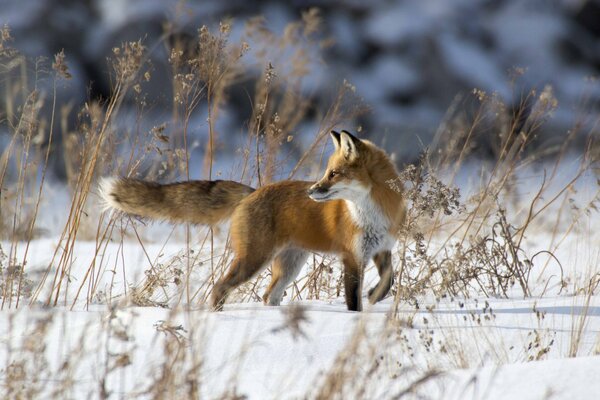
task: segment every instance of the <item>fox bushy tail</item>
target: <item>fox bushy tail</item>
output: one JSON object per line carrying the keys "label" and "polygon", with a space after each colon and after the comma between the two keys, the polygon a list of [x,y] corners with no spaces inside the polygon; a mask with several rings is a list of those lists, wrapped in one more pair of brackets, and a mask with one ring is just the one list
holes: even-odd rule
{"label": "fox bushy tail", "polygon": [[237,182],[224,180],[208,181],[193,181],[162,184],[127,178],[104,178],[100,184],[100,192],[107,208],[113,208],[129,214],[160,220],[166,220],[177,223],[184,222],[207,225],[214,225],[229,218],[240,201],[255,190],[251,187]]}

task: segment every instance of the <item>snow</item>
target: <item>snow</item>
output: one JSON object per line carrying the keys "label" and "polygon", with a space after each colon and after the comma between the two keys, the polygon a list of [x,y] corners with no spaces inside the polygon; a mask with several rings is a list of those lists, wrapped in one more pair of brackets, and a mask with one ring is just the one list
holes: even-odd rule
{"label": "snow", "polygon": [[[468,297],[426,294],[396,304],[393,295],[359,313],[347,311],[342,294],[319,292],[319,297],[289,287],[281,307],[264,306],[259,299],[269,279],[265,273],[233,294],[221,313],[208,310],[208,298],[212,286],[211,269],[217,279],[231,260],[224,257],[227,226],[214,233],[214,259],[210,253],[207,229],[192,227],[188,241],[185,227],[117,218],[110,240],[98,254],[94,228],[102,216],[97,191],[93,191],[70,267],[70,279],[62,291],[57,306],[48,307],[50,280],[35,302],[24,298],[18,309],[6,303],[0,317],[0,393],[7,394],[7,388],[22,385],[35,392],[34,398],[101,398],[104,389],[110,399],[124,398],[147,399],[160,392],[168,398],[188,398],[191,382],[197,383],[198,397],[213,399],[236,395],[252,399],[315,398],[337,379],[342,381],[339,398],[394,398],[408,390],[407,398],[448,399],[589,399],[600,391],[600,292],[588,288],[596,282],[600,260],[600,238],[595,231],[599,216],[594,212],[571,228],[563,221],[553,236],[556,214],[550,211],[549,221],[539,220],[522,242],[527,256],[549,248],[562,264],[565,286],[559,282],[559,265],[551,258],[546,267],[543,254],[537,257],[529,280],[532,297],[524,297],[518,284],[509,290],[507,298],[485,296],[473,289]],[[26,265],[27,278],[39,282],[60,242],[58,216],[44,214],[39,223],[45,236],[31,242]],[[541,186],[545,167],[549,178],[551,166],[540,165],[519,171],[514,194],[519,200],[506,217],[516,225]],[[191,262],[189,303],[184,283],[178,285],[167,275],[164,287],[149,297],[157,305],[134,303],[134,291],[149,279],[147,271],[170,267],[186,271]],[[577,172],[579,158],[565,157],[543,197],[550,200]],[[581,178],[572,193],[579,205],[588,203],[597,193],[596,175],[589,173]],[[465,164],[457,179],[465,195],[475,193],[480,183],[471,181],[480,167],[475,162]],[[324,258],[310,257],[296,284],[301,288]],[[364,291],[376,284],[378,276],[372,267],[366,271]],[[341,268],[336,261],[323,279],[338,279]],[[25,243],[16,242],[15,257],[18,263],[24,258]],[[87,271],[93,265],[94,295],[89,294]],[[45,204],[43,209],[61,213],[56,204]],[[48,185],[48,193],[62,193],[58,186]],[[0,241],[5,254],[14,245]],[[392,263],[400,265],[396,248]],[[430,248],[442,245],[433,239]],[[66,202],[66,194],[55,201]]]}
{"label": "snow", "polygon": [[[195,347],[202,361],[203,394],[212,399],[229,390],[233,378],[237,393],[256,399],[299,398],[314,386],[349,340],[357,325],[365,323],[373,327],[373,337],[364,339],[376,344],[390,303],[378,305],[364,314],[348,313],[341,302],[308,301],[299,303],[306,307],[307,322],[302,325],[304,336],[295,338],[285,328],[284,311],[290,306],[276,308],[253,304],[229,304],[221,314],[201,310],[173,312],[165,309],[130,307],[119,310],[116,320],[108,321],[102,306],[85,312],[58,309],[51,312],[25,308],[14,313],[16,317],[9,323],[13,313],[6,312],[1,315],[0,336],[4,345],[0,358],[6,366],[6,347],[18,349],[18,345],[34,327],[37,319],[50,314],[54,318],[45,353],[51,357],[53,369],[60,369],[60,360],[67,359],[78,350],[82,336],[86,355],[77,372],[75,393],[84,394],[102,376],[106,355],[103,351],[108,342],[111,354],[132,349],[131,365],[118,375],[109,375],[109,389],[115,396],[132,395],[149,386],[150,378],[161,369],[164,356],[162,347],[167,334],[155,331],[154,324],[165,319],[172,327],[181,323],[188,332],[183,334]],[[600,356],[559,359],[525,363],[526,351],[519,347],[531,331],[537,329],[531,301],[497,302],[491,300],[490,304],[497,316],[495,324],[487,328],[463,320],[468,311],[449,306],[436,312],[419,311],[417,320],[424,316],[429,319],[434,331],[444,331],[465,345],[480,341],[479,346],[490,351],[495,348],[509,351],[507,363],[495,365],[485,361],[489,354],[480,354],[483,367],[466,369],[450,368],[442,378],[443,390],[431,384],[425,391],[433,398],[534,399],[551,392],[564,399],[584,398],[600,390],[600,381],[595,379],[600,371]],[[553,332],[558,343],[564,335],[566,341],[570,333],[570,321],[582,310],[565,305],[574,299],[545,301],[546,306],[537,307],[550,321],[544,332]],[[589,311],[584,345],[591,345],[600,331],[600,302]],[[125,327],[131,342],[122,342],[105,334],[107,323]],[[392,388],[403,380],[383,376],[378,384],[385,388]],[[423,362],[426,366],[434,357],[448,358],[439,354],[427,354]],[[421,324],[408,331],[413,336],[425,326]]]}
{"label": "snow", "polygon": [[[360,93],[364,94],[365,98],[368,102],[378,102],[397,91],[404,92],[412,92],[418,89],[419,82],[418,71],[409,63],[397,57],[380,57],[363,72],[356,73],[353,82]],[[403,110],[395,110],[395,112],[400,112]]]}
{"label": "snow", "polygon": [[[71,311],[70,303],[47,309],[36,304],[0,313],[0,363],[3,375],[11,361],[24,359],[33,371],[36,363],[23,348],[44,320],[50,318],[42,352],[49,365],[41,393],[47,393],[59,386],[64,360],[70,360],[73,388],[65,392],[75,398],[86,395],[96,399],[98,387],[103,377],[111,398],[129,397],[148,398],[152,385],[162,374],[169,355],[168,343],[173,343],[174,334],[161,328],[182,326],[180,350],[188,356],[177,368],[197,363],[201,398],[216,398],[230,391],[256,399],[301,398],[315,396],[338,357],[347,350],[356,332],[366,329],[355,352],[356,362],[366,370],[373,355],[366,357],[362,345],[378,354],[383,366],[364,385],[365,398],[386,398],[402,390],[427,371],[441,371],[439,375],[417,387],[416,393],[433,399],[538,399],[550,394],[559,399],[584,399],[599,391],[600,353],[600,295],[587,297],[574,291],[575,281],[585,277],[596,268],[598,238],[574,239],[557,253],[558,258],[572,260],[565,271],[574,281],[561,294],[553,283],[542,297],[524,298],[515,291],[509,299],[476,297],[448,299],[420,298],[418,309],[408,303],[400,303],[397,320],[401,325],[390,324],[389,313],[393,306],[392,297],[360,313],[347,312],[342,297],[323,300],[290,300],[288,294],[282,307],[267,307],[256,301],[227,303],[223,312],[210,312],[203,302],[194,301],[189,307],[172,305],[170,309],[134,306],[118,295],[126,284],[139,283],[150,259],[157,265],[180,255],[185,243],[177,230],[165,244],[157,233],[171,228],[160,225],[141,230],[143,247],[134,240],[127,240],[120,254],[118,240],[109,244],[104,258],[105,270],[100,276],[100,289],[115,296],[110,306],[99,300],[87,306],[81,298]],[[76,257],[69,296],[70,300],[94,256],[95,242],[79,242],[74,250]],[[56,238],[33,241],[30,248],[29,274],[46,266],[57,243]],[[305,313],[297,332],[290,328],[287,317],[299,305]],[[112,372],[109,367],[120,354],[128,354],[130,364]],[[582,328],[575,358],[569,358],[576,334]],[[374,271],[368,271],[366,287],[370,287],[376,280]],[[536,244],[547,245],[548,237],[536,237]],[[194,268],[208,269],[207,263]],[[547,345],[547,354],[539,353]],[[11,244],[1,243],[4,250]]]}
{"label": "snow", "polygon": [[456,379],[453,389],[447,393],[446,399],[462,399],[466,398],[483,399],[519,399],[523,400],[530,399],[554,398],[563,399],[589,399],[596,393],[600,393],[600,380],[597,380],[600,358],[596,357],[583,357],[572,359],[550,360],[524,364],[516,364],[508,366],[487,367],[476,370],[469,370],[461,371],[452,374],[452,378]]}
{"label": "snow", "polygon": [[364,29],[367,36],[372,40],[386,44],[392,45],[402,41],[406,41],[415,36],[427,31],[431,22],[425,18],[419,19],[412,17],[410,12],[403,7],[395,7],[397,8],[387,9],[374,13],[373,17],[368,20]]}
{"label": "snow", "polygon": [[448,34],[443,34],[439,36],[440,49],[447,63],[446,67],[450,69],[455,76],[460,77],[466,81],[474,82],[477,88],[481,88],[487,90],[497,91],[504,100],[510,98],[510,90],[506,82],[505,74],[498,68],[498,64],[492,55],[478,48],[473,44],[460,39],[454,35]]}
{"label": "snow", "polygon": [[328,27],[331,31],[331,35],[335,42],[335,50],[352,61],[360,58],[360,52],[363,48],[357,43],[359,42],[358,38],[361,32],[360,31],[353,22],[352,18],[345,12],[339,12],[332,16],[331,21],[328,25]]}
{"label": "snow", "polygon": [[424,2],[416,0],[393,3],[387,7],[379,7],[366,22],[364,29],[368,38],[373,41],[391,46],[399,43],[406,42],[413,38],[427,34],[438,32],[443,27],[448,25],[447,21],[456,19],[464,7],[465,1],[457,1],[449,2],[442,0]]}

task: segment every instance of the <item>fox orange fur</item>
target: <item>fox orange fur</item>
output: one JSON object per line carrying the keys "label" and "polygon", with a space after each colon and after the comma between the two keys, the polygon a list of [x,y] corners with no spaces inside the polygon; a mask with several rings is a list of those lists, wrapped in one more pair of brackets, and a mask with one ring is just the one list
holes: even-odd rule
{"label": "fox orange fur", "polygon": [[405,204],[403,196],[396,186],[390,185],[398,176],[393,164],[385,152],[368,141],[359,139],[344,130],[340,134],[332,130],[331,135],[335,150],[329,160],[324,177],[316,183],[300,181],[284,181],[264,186],[256,190],[248,186],[233,181],[194,181],[163,185],[130,179],[113,179],[104,181],[101,189],[106,205],[131,214],[177,222],[186,221],[199,224],[212,225],[231,217],[231,239],[235,257],[228,271],[214,287],[212,300],[214,309],[221,310],[229,292],[251,278],[272,261],[272,280],[263,297],[266,304],[279,305],[285,289],[297,276],[311,251],[338,254],[344,266],[345,299],[349,310],[361,310],[362,277],[366,265],[372,258],[380,274],[380,281],[368,293],[369,302],[374,303],[386,296],[393,282],[393,273],[391,263],[391,249],[396,240],[396,234],[405,219]]}

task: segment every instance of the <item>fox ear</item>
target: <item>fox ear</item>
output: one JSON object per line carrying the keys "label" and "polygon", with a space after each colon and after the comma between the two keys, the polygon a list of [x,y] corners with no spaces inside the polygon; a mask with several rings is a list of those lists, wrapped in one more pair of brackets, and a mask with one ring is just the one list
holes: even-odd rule
{"label": "fox ear", "polygon": [[341,146],[340,137],[340,133],[336,132],[338,131],[331,130],[330,133],[331,138],[335,148],[335,152],[339,150]]}
{"label": "fox ear", "polygon": [[362,144],[360,140],[351,134],[347,131],[343,130],[340,135],[340,141],[341,146],[344,156],[347,160],[352,160],[357,158],[359,154],[358,155],[358,150]]}

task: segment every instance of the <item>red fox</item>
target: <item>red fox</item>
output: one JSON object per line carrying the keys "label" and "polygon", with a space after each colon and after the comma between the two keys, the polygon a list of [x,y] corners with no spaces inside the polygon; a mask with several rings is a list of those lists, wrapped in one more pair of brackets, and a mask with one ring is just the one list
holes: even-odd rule
{"label": "red fox", "polygon": [[156,219],[212,225],[231,218],[231,240],[235,257],[227,272],[213,288],[212,305],[215,310],[221,310],[228,294],[234,289],[254,276],[272,261],[272,280],[263,297],[265,304],[280,305],[285,289],[296,277],[312,251],[338,254],[344,267],[345,300],[349,310],[360,311],[363,274],[366,264],[373,258],[381,279],[368,293],[369,302],[374,303],[386,297],[393,282],[391,259],[391,249],[395,242],[397,233],[405,218],[406,207],[402,192],[397,183],[398,174],[392,162],[383,150],[366,140],[361,140],[346,131],[330,131],[335,150],[329,159],[325,175],[316,183],[301,181],[282,181],[255,189],[234,181],[193,181],[163,185],[124,178],[104,180],[101,185],[102,196],[107,206],[128,213]]}

